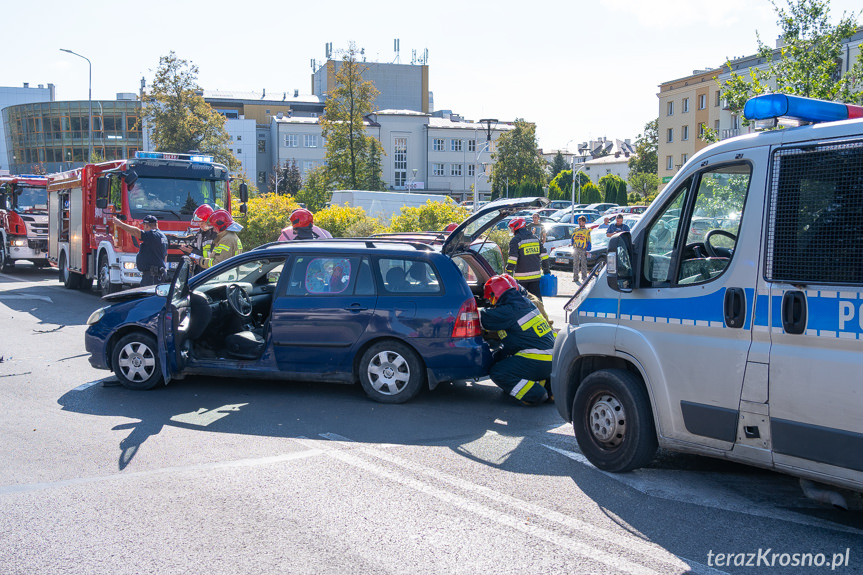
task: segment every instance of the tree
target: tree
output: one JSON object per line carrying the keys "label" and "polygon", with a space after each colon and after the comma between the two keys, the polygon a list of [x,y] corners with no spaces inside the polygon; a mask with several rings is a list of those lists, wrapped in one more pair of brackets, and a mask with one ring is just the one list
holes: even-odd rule
{"label": "tree", "polygon": [[290,194],[295,196],[303,186],[303,180],[298,166],[296,160],[292,160],[287,172],[286,193]]}
{"label": "tree", "polygon": [[758,55],[768,63],[765,69],[751,68],[743,74],[733,71],[729,60],[730,78],[720,85],[731,110],[740,111],[750,97],[769,92],[796,95],[820,99],[853,103],[863,103],[863,92],[859,89],[863,75],[863,53],[859,53],[847,72],[842,74],[844,56],[843,41],[854,35],[857,29],[857,15],[844,13],[838,24],[832,25],[829,21],[829,0],[787,0],[788,10],[781,8],[771,0],[781,31],[780,40],[783,47],[776,49],[762,43],[758,35]]}
{"label": "tree", "polygon": [[559,150],[550,164],[550,172],[549,176],[552,180],[560,173],[570,167],[569,164],[564,157],[562,153]]}
{"label": "tree", "polygon": [[646,173],[642,172],[635,173],[631,173],[628,183],[632,190],[645,197],[655,194],[660,183],[660,180],[657,174]]}
{"label": "tree", "polygon": [[313,212],[320,210],[329,202],[331,195],[328,183],[327,170],[325,166],[319,166],[306,172],[306,176],[303,188],[299,190],[295,196],[297,202],[304,204],[306,208]]}
{"label": "tree", "polygon": [[[383,149],[379,141],[365,132],[364,118],[374,111],[374,102],[379,93],[371,81],[364,81],[362,75],[368,68],[357,60],[358,52],[354,42],[350,42],[348,50],[342,52],[342,61],[335,74],[334,87],[326,101],[324,117],[320,121],[323,136],[326,141],[326,168],[329,185],[341,189],[363,189],[364,185],[382,182],[380,158]],[[377,186],[370,189],[381,189]]]}
{"label": "tree", "polygon": [[545,162],[538,150],[536,136],[536,126],[520,118],[515,120],[513,129],[503,133],[496,142],[497,151],[491,155],[495,161],[491,177],[493,198],[502,197],[508,180],[511,197],[524,197],[512,193],[513,188],[521,186],[523,190],[525,184],[541,189],[545,185],[546,179],[544,168]]}
{"label": "tree", "polygon": [[622,185],[625,192],[626,183],[620,177],[614,174],[606,174],[599,179],[599,186],[603,191],[604,202],[620,204],[619,200],[619,188]]}
{"label": "tree", "polygon": [[227,146],[231,138],[224,129],[226,119],[209,105],[199,93],[201,89],[197,82],[198,67],[193,64],[178,58],[172,50],[168,56],[162,56],[149,92],[143,95],[142,118],[150,132],[150,137],[156,151],[185,153],[192,150],[212,155],[215,160],[227,166],[230,172],[234,172],[239,169],[240,163]]}
{"label": "tree", "polygon": [[588,181],[582,185],[580,194],[581,196],[581,203],[589,204],[602,202],[602,193],[599,187],[598,187],[592,182]]}
{"label": "tree", "polygon": [[628,166],[630,170],[630,176],[634,173],[658,174],[658,118],[645,124],[643,133],[638,135],[636,139],[635,154],[629,159]]}
{"label": "tree", "polygon": [[246,251],[263,244],[274,241],[278,238],[281,230],[289,224],[288,218],[291,212],[299,206],[291,196],[267,193],[250,199],[248,205],[248,211],[244,218],[239,211],[239,202],[232,204],[233,216],[236,220],[242,218],[243,230],[238,234]]}

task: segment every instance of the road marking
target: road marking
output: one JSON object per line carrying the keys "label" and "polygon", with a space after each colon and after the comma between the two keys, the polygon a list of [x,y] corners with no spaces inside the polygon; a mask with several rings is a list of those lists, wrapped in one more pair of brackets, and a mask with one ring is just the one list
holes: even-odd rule
{"label": "road marking", "polygon": [[319,449],[308,449],[304,451],[260,458],[244,459],[225,462],[217,462],[184,466],[177,466],[138,472],[122,473],[104,476],[83,477],[44,483],[18,484],[0,486],[0,496],[5,495],[49,489],[62,488],[106,481],[124,480],[147,477],[165,474],[194,472],[230,468],[263,466],[323,455],[325,450]]}
{"label": "road marking", "polygon": [[754,516],[791,522],[798,524],[854,534],[863,534],[863,530],[807,516],[783,509],[766,508],[761,504],[727,489],[708,472],[669,471],[654,469],[641,469],[621,474],[610,473],[597,468],[582,454],[543,444],[546,448],[593,469],[646,495],[653,497],[707,507]]}
{"label": "road marking", "polygon": [[227,416],[232,413],[239,412],[241,407],[248,405],[248,403],[227,405],[218,408],[212,409],[201,408],[196,411],[183,414],[179,414],[171,417],[170,420],[176,422],[202,427],[206,427]]}
{"label": "road marking", "polygon": [[[617,572],[640,573],[654,573],[653,570],[568,536],[559,534],[549,529],[526,523],[525,518],[515,514],[501,512],[451,492],[366,461],[347,451],[335,449],[326,453],[332,457],[430,495],[450,504],[485,518],[553,543],[585,557],[612,567]],[[355,451],[377,458],[429,477],[526,513],[531,517],[540,517],[579,533],[579,539],[590,538],[606,542],[626,535],[614,532],[506,494],[462,479],[444,472],[411,461],[388,452],[383,449],[359,444],[336,434],[328,433],[320,435],[328,440],[341,442],[357,446]],[[676,568],[694,573],[713,574],[725,573],[693,561],[685,560],[657,545],[637,539],[627,539],[625,547],[653,560],[669,564]]]}
{"label": "road marking", "polygon": [[53,303],[50,297],[46,296],[42,296],[33,294],[6,294],[0,293],[0,300],[38,300],[45,301],[49,303]]}

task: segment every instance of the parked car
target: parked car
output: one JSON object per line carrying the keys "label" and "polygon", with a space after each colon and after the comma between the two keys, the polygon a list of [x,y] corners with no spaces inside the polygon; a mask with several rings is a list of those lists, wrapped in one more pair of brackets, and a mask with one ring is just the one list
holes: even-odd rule
{"label": "parked car", "polygon": [[603,212],[603,215],[608,215],[620,213],[627,214],[642,214],[647,208],[647,206],[615,206]]}
{"label": "parked car", "polygon": [[519,198],[477,210],[438,245],[381,238],[338,239],[269,244],[232,258],[190,279],[189,260],[183,259],[170,284],[137,288],[104,297],[111,304],[92,313],[84,339],[92,367],[114,371],[121,384],[130,389],[148,389],[188,375],[226,376],[352,383],[359,381],[369,398],[388,404],[409,401],[426,386],[432,389],[442,382],[472,379],[486,375],[492,361],[489,348],[482,338],[478,320],[485,281],[496,272],[473,246],[490,227],[508,215],[529,205],[543,205],[545,198]]}
{"label": "parked car", "polygon": [[546,240],[544,245],[549,255],[553,249],[560,246],[570,245],[572,233],[579,226],[576,224],[548,223],[544,225],[546,233]]}
{"label": "parked car", "polygon": [[597,212],[587,211],[576,212],[564,211],[563,213],[559,213],[553,220],[560,223],[573,223],[577,224],[579,217],[584,216],[587,220],[588,225],[598,220],[600,216]]}
{"label": "parked car", "polygon": [[607,203],[596,203],[588,205],[586,209],[596,211],[599,213],[601,213],[613,207],[617,207],[619,204],[605,202]]}
{"label": "parked car", "polygon": [[571,201],[561,200],[554,200],[549,203],[548,207],[559,210],[562,209],[569,208],[573,205]]}

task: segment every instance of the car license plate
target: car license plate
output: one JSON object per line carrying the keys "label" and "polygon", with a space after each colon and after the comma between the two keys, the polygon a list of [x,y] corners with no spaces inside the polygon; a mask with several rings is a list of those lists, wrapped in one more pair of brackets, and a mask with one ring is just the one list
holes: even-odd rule
{"label": "car license plate", "polygon": [[168,262],[168,269],[176,269],[178,266],[178,262]]}
{"label": "car license plate", "polygon": [[566,263],[569,261],[568,258],[567,258],[560,257],[556,258],[556,263]]}

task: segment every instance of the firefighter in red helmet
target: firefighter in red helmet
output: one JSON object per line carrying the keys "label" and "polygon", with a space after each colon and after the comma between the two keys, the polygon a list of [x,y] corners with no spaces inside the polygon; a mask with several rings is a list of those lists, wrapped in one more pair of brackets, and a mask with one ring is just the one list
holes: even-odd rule
{"label": "firefighter in red helmet", "polygon": [[323,239],[332,238],[332,235],[327,231],[315,225],[313,216],[311,212],[304,208],[300,208],[293,211],[289,218],[291,225],[283,229],[278,239],[281,242],[286,241],[312,239]]}
{"label": "firefighter in red helmet", "polygon": [[521,217],[515,217],[508,224],[513,234],[509,247],[509,252],[505,272],[512,275],[529,292],[541,300],[540,281],[541,273],[550,274],[548,255],[545,248],[537,237],[532,234],[525,219]]}
{"label": "firefighter in red helmet", "polygon": [[200,258],[200,264],[202,268],[207,269],[227,259],[243,252],[242,242],[237,234],[244,228],[239,224],[234,222],[229,212],[223,209],[219,209],[212,212],[208,219],[207,223],[214,228],[217,234],[212,243],[212,247],[209,256]]}
{"label": "firefighter in red helmet", "polygon": [[483,329],[497,333],[501,346],[494,354],[495,362],[490,371],[492,381],[511,396],[528,406],[537,405],[551,399],[551,394],[547,386],[550,380],[555,336],[544,316],[526,296],[514,278],[505,273],[489,278],[484,287],[484,297],[491,305],[480,310],[480,319]]}
{"label": "firefighter in red helmet", "polygon": [[202,258],[208,258],[212,247],[212,243],[217,234],[213,227],[207,221],[215,209],[211,206],[207,204],[202,204],[196,208],[191,221],[193,225],[197,225],[199,229],[196,233],[185,238],[191,244],[185,245],[181,245],[179,249],[189,256],[195,261],[193,273],[198,273],[203,269],[200,263]]}

